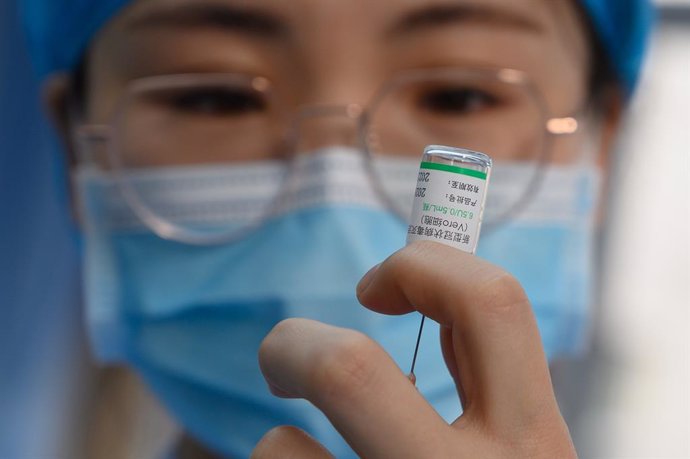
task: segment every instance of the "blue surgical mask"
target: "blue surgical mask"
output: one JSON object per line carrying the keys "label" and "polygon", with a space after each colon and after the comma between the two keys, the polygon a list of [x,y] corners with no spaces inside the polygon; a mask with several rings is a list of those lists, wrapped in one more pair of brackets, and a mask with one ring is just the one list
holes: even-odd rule
{"label": "blue surgical mask", "polygon": [[[368,181],[361,154],[353,150],[333,148],[303,158],[311,175],[306,189],[290,191],[297,197],[285,212],[278,213],[240,240],[223,245],[195,246],[158,238],[128,214],[110,177],[93,169],[81,169],[78,179],[85,225],[87,318],[93,347],[101,361],[132,365],[187,431],[214,450],[232,457],[247,457],[264,432],[279,424],[297,425],[307,431],[339,457],[356,457],[319,411],[303,400],[281,400],[270,394],[258,368],[257,351],[262,339],[278,321],[288,317],[306,317],[362,331],[379,342],[406,372],[409,366],[420,316],[387,317],[364,309],[355,298],[355,285],[368,269],[404,245],[407,225],[385,209]],[[578,342],[586,316],[586,297],[578,287],[586,285],[587,265],[579,260],[589,257],[590,225],[572,225],[572,219],[524,218],[481,240],[479,253],[505,266],[524,282],[535,308],[549,354],[564,352]],[[203,178],[224,173],[217,168],[192,167],[136,173],[139,189],[193,189],[196,202],[167,202],[169,215],[189,215],[184,206],[196,208],[206,199],[247,199],[226,180],[220,190]],[[455,388],[442,360],[436,331],[430,329],[425,332],[416,369],[420,391],[449,422],[461,414]],[[579,182],[589,174],[562,170],[578,191],[554,195],[550,203],[579,222],[590,218],[595,189]],[[409,202],[416,181],[417,161],[392,161],[387,189]],[[219,216],[206,219],[197,210],[195,225],[213,224]],[[554,266],[554,259],[576,255],[574,265],[565,260]],[[540,199],[526,215],[538,216]],[[540,275],[550,283],[546,288],[539,284]]]}
{"label": "blue surgical mask", "polygon": [[[360,152],[344,149],[332,149],[299,158],[310,177],[298,181],[290,206],[239,241],[223,245],[197,246],[157,238],[128,211],[112,178],[91,168],[80,171],[79,182],[85,220],[87,317],[93,346],[101,361],[133,365],[184,428],[212,449],[233,457],[246,457],[265,432],[279,424],[293,424],[310,432],[340,458],[355,455],[319,411],[303,400],[280,400],[269,393],[258,366],[257,353],[260,342],[278,321],[290,317],[306,317],[362,331],[380,342],[404,369],[410,365],[419,317],[388,317],[366,310],[356,301],[355,288],[363,273],[405,244],[406,224],[386,210],[369,183]],[[232,178],[253,175],[251,196],[262,195],[260,183],[267,179],[266,189],[275,185],[275,173],[268,164],[264,175],[255,169],[237,174],[243,167],[196,167],[138,172],[128,179],[137,190],[146,190],[145,202],[154,202],[164,215],[188,216],[194,212],[194,224],[201,227],[228,220],[217,214],[218,209],[200,205],[224,197],[232,219],[241,220],[248,206],[238,205],[249,199],[245,180]],[[444,366],[435,334],[429,331],[419,359],[420,388],[450,420],[461,412],[456,392]],[[411,199],[418,168],[417,162],[394,161],[387,170],[387,188]]]}
{"label": "blue surgical mask", "polygon": [[[586,348],[593,290],[593,265],[597,200],[600,193],[600,171],[586,156],[580,163],[569,165],[552,165],[544,170],[540,185],[524,209],[507,223],[492,231],[483,232],[477,255],[502,267],[516,277],[527,293],[537,319],[546,355],[550,361],[557,357],[580,355]],[[513,183],[525,183],[517,178],[532,171],[532,167],[517,164],[508,166],[497,165],[492,172],[492,181],[489,187],[489,199],[509,196],[516,191]]]}

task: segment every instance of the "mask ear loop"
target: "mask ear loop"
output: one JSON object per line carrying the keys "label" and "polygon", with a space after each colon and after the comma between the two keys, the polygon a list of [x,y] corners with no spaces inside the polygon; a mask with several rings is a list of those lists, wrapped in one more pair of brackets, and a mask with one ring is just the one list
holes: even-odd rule
{"label": "mask ear loop", "polygon": [[105,125],[86,125],[78,125],[74,130],[72,136],[74,141],[75,149],[76,163],[74,167],[70,169],[70,179],[76,206],[73,206],[77,222],[82,227],[87,226],[87,219],[85,213],[85,204],[82,193],[78,192],[80,179],[84,175],[91,175],[99,173],[98,168],[95,150],[100,144],[102,148],[107,148],[107,143],[111,135],[111,130],[109,126]]}
{"label": "mask ear loop", "polygon": [[[586,224],[593,235],[590,250],[594,251],[591,259],[592,283],[590,287],[590,301],[588,308],[591,319],[584,335],[585,343],[591,343],[600,322],[602,294],[600,285],[601,273],[605,267],[604,257],[606,252],[601,246],[605,244],[606,236],[603,231],[597,231],[597,224],[601,219],[605,200],[603,192],[608,185],[607,180],[603,178],[602,174],[597,162],[601,150],[604,130],[603,125],[603,116],[594,108],[589,108],[584,114],[583,131],[585,135],[583,154],[578,157],[578,161],[573,165],[580,170],[581,180],[593,180],[594,193],[595,197],[594,208]],[[583,182],[582,187],[587,185]]]}

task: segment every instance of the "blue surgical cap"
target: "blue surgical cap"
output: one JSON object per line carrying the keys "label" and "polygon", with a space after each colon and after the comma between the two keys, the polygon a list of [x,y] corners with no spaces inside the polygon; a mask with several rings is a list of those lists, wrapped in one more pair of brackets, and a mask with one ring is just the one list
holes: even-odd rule
{"label": "blue surgical cap", "polygon": [[600,41],[610,60],[611,66],[616,73],[622,85],[630,96],[635,87],[640,73],[649,35],[651,31],[655,15],[653,6],[649,0],[580,0],[592,23]]}
{"label": "blue surgical cap", "polygon": [[[42,78],[56,71],[69,71],[75,67],[91,39],[105,23],[132,0],[21,0],[24,19],[28,32],[30,46],[37,69]],[[631,94],[637,81],[653,20],[653,9],[650,0],[580,0],[592,23],[616,73],[623,87]]]}

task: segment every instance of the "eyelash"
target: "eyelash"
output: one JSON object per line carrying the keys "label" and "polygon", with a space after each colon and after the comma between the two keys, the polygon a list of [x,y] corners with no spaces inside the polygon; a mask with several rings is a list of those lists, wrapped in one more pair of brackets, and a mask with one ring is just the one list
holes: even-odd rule
{"label": "eyelash", "polygon": [[458,114],[458,115],[476,112],[496,106],[499,102],[498,98],[484,90],[475,88],[438,88],[424,92],[417,100],[417,104],[425,110],[447,115]]}
{"label": "eyelash", "polygon": [[200,88],[198,89],[189,89],[175,94],[171,94],[166,97],[164,103],[176,111],[218,116],[234,116],[266,110],[267,104],[263,97],[255,92],[248,89],[235,88]]}

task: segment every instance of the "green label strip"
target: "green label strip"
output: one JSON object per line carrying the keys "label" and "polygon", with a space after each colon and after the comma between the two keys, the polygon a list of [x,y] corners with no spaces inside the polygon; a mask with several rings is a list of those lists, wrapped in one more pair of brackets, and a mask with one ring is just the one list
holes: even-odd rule
{"label": "green label strip", "polygon": [[483,172],[451,165],[442,164],[440,163],[422,162],[420,167],[423,169],[427,169],[444,171],[479,178],[486,181],[487,174]]}

